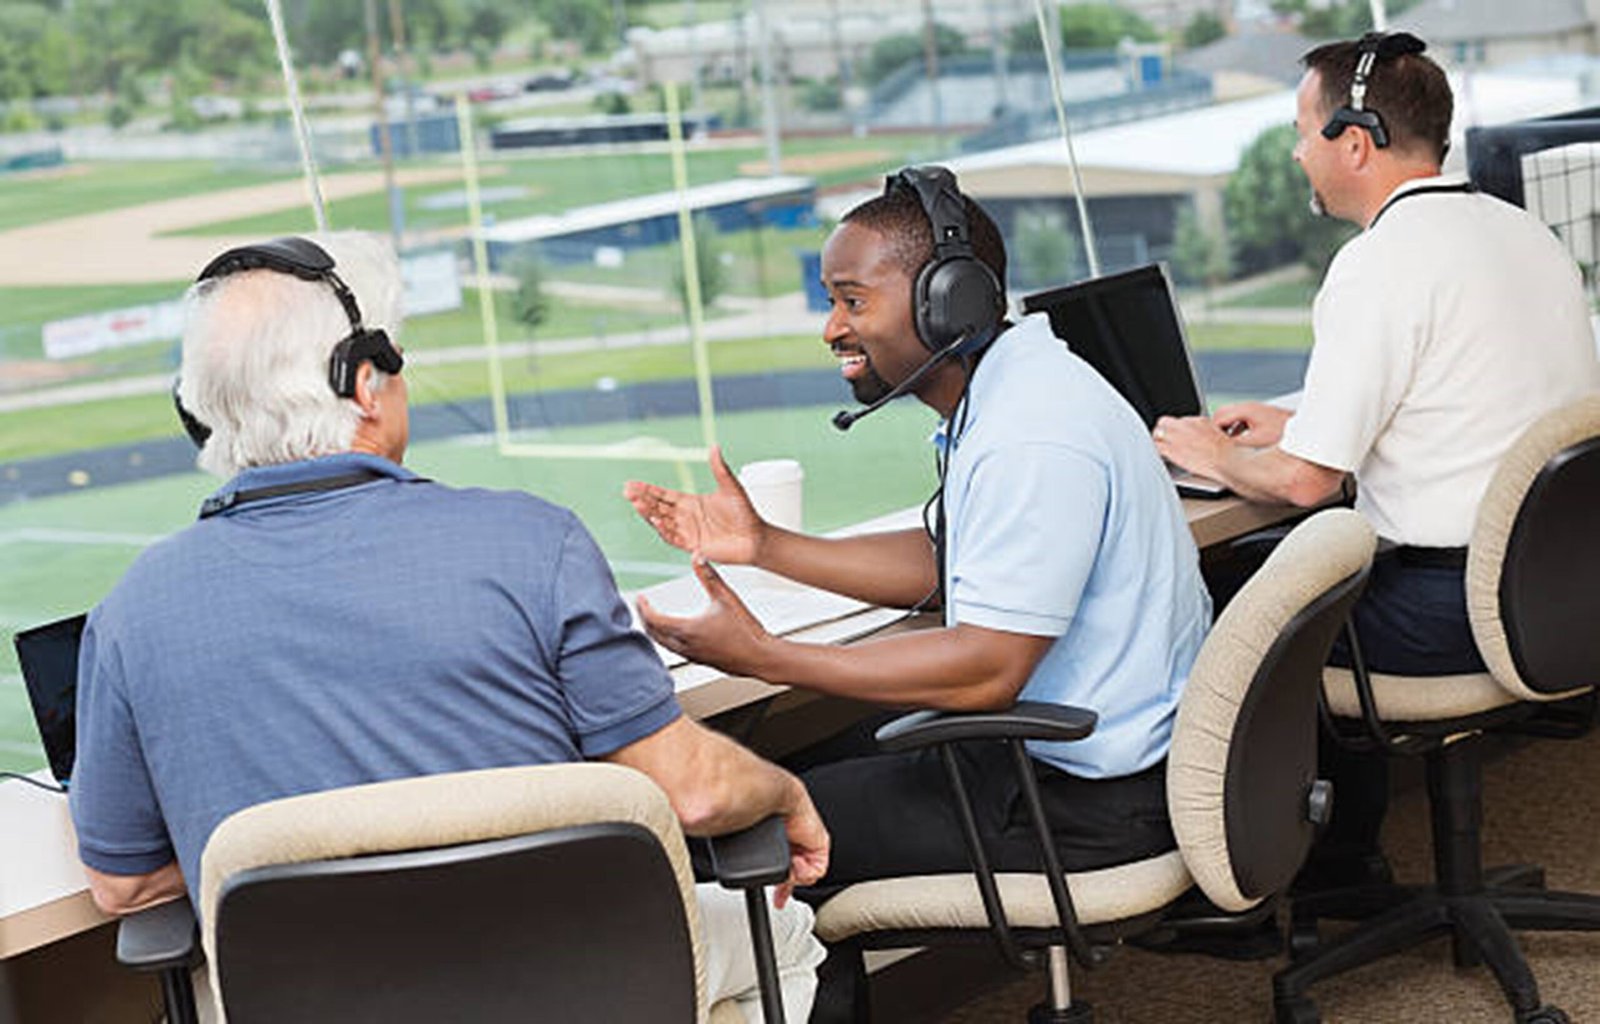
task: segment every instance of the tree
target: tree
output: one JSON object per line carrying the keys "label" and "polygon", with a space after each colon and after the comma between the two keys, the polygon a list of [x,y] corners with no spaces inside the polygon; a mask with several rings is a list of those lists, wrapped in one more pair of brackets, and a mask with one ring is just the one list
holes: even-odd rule
{"label": "tree", "polygon": [[1230,178],[1224,193],[1225,215],[1240,270],[1255,271],[1299,259],[1320,276],[1336,249],[1354,233],[1354,228],[1329,218],[1313,216],[1308,207],[1309,186],[1292,156],[1297,136],[1292,125],[1281,125],[1262,132],[1241,155],[1239,167]]}
{"label": "tree", "polygon": [[169,128],[183,132],[197,132],[203,125],[203,120],[193,105],[194,99],[205,92],[205,77],[191,60],[186,56],[179,60],[170,76],[169,93]]}
{"label": "tree", "polygon": [[532,334],[537,328],[548,320],[551,303],[545,287],[546,273],[544,265],[535,254],[527,253],[518,257],[513,263],[511,269],[516,281],[516,287],[512,299],[512,312],[516,319]]}
{"label": "tree", "polygon": [[[872,47],[861,75],[868,85],[875,85],[905,65],[915,62],[920,64],[926,55],[923,33],[906,33],[882,38]],[[968,52],[964,36],[946,24],[935,23],[934,30],[936,51],[940,57],[953,56]]]}
{"label": "tree", "polygon": [[1192,205],[1186,205],[1180,211],[1176,222],[1171,256],[1174,269],[1182,281],[1204,284],[1208,302],[1211,289],[1227,278],[1231,270],[1231,258],[1225,241],[1204,229]]}
{"label": "tree", "polygon": [[0,6],[0,99],[24,99],[66,92],[71,86],[68,37],[63,19],[53,11],[31,5],[9,4]]}
{"label": "tree", "polygon": [[[712,220],[704,215],[697,215],[692,220],[696,267],[702,308],[710,308],[724,292],[726,284],[726,267],[722,260],[723,248],[720,233]],[[675,265],[672,279],[675,293],[687,314],[689,300],[685,268],[680,255]]]}
{"label": "tree", "polygon": [[607,0],[540,0],[535,9],[554,38],[578,40],[585,53],[600,53],[615,39],[612,9]]}
{"label": "tree", "polygon": [[[1141,43],[1160,40],[1160,33],[1147,21],[1135,12],[1110,3],[1081,3],[1060,7],[1061,46],[1066,49],[1114,49],[1125,37]],[[1030,19],[1015,24],[1009,32],[1009,45],[1013,52],[1037,53],[1042,51],[1037,21]]]}
{"label": "tree", "polygon": [[1019,210],[1014,221],[1012,252],[1014,268],[1012,274],[1021,288],[1032,289],[1064,284],[1084,276],[1082,255],[1074,222],[1070,222],[1064,210],[1057,206],[1041,205],[1027,206]]}
{"label": "tree", "polygon": [[[1371,30],[1373,26],[1370,0],[1343,0],[1323,6],[1314,7],[1303,0],[1279,0],[1286,9],[1279,13],[1300,13],[1300,32],[1307,37],[1319,39],[1352,38]],[[1419,0],[1391,0],[1387,5],[1387,14],[1392,17],[1403,12],[1416,4]]]}
{"label": "tree", "polygon": [[1181,38],[1183,46],[1188,49],[1197,49],[1223,38],[1227,35],[1226,28],[1221,19],[1211,12],[1203,10],[1196,13],[1183,29]]}

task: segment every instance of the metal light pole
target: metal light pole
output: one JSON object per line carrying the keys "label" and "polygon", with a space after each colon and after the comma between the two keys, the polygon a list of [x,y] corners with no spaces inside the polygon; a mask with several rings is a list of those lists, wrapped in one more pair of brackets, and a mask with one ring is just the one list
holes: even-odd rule
{"label": "metal light pole", "polygon": [[781,154],[779,118],[775,90],[775,69],[771,54],[770,26],[766,14],[766,0],[752,0],[757,22],[758,43],[762,81],[763,117],[769,175],[774,176],[781,174]]}
{"label": "metal light pole", "polygon": [[922,0],[925,77],[930,93],[932,118],[935,138],[935,149],[942,155],[944,147],[944,120],[939,75],[939,59],[936,23],[933,17],[932,0]]}
{"label": "metal light pole", "polygon": [[389,210],[390,230],[397,253],[402,247],[402,226],[403,212],[399,207],[399,199],[396,189],[392,144],[385,107],[376,0],[364,0],[368,56],[374,94],[374,114],[377,126]]}
{"label": "metal light pole", "polygon": [[414,93],[415,83],[414,69],[406,42],[406,36],[401,5],[402,0],[388,0],[388,10],[390,22],[391,41],[397,64],[401,72],[408,143],[408,154],[414,159],[420,155],[420,151],[415,114]]}

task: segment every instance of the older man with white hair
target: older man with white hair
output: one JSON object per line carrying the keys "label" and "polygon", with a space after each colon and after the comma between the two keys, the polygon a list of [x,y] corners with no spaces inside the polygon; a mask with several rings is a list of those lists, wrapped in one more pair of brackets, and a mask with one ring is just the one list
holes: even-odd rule
{"label": "older man with white hair", "polygon": [[[178,399],[204,468],[230,480],[201,507],[199,521],[147,549],[89,619],[81,650],[78,757],[71,803],[81,853],[97,903],[111,913],[134,911],[198,886],[200,853],[215,826],[238,809],[296,794],[395,778],[502,766],[600,759],[640,768],[664,789],[689,835],[712,835],[739,829],[773,813],[786,816],[795,883],[813,883],[825,870],[829,839],[800,781],[681,714],[669,675],[631,620],[595,542],[572,513],[524,493],[451,489],[403,469],[409,426],[403,356],[391,338],[402,317],[399,266],[387,244],[365,235],[339,234],[264,243],[222,253],[191,288]],[[702,885],[712,998],[737,997],[751,1020],[760,1019],[754,969],[738,896]],[[821,954],[805,906],[790,902],[773,919],[789,1018],[806,1019]]]}

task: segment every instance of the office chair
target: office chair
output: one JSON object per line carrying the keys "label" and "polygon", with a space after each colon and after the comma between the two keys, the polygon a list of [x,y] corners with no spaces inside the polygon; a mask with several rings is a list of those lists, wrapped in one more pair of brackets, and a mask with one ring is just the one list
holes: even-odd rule
{"label": "office chair", "polygon": [[[614,765],[587,763],[496,769],[391,781],[287,798],[241,810],[219,825],[202,854],[200,897],[212,992],[230,1024],[294,1021],[298,1024],[569,1021],[743,1022],[731,999],[708,1008],[693,879],[679,826],[664,794],[644,774]],[[772,818],[715,852],[720,875],[747,893],[767,1021],[783,1020],[762,886],[787,877],[788,849],[780,818]],[[124,919],[118,958],[136,968],[161,971],[171,1024],[195,1021],[189,971],[196,963],[194,920],[185,900]]]}
{"label": "office chair", "polygon": [[[1542,870],[1526,865],[1486,872],[1481,863],[1482,755],[1490,731],[1573,737],[1586,731],[1592,717],[1593,684],[1600,680],[1600,648],[1593,633],[1600,616],[1600,531],[1593,526],[1594,509],[1600,505],[1600,394],[1551,412],[1531,426],[1504,456],[1483,497],[1469,546],[1465,583],[1473,636],[1489,672],[1474,675],[1405,677],[1329,668],[1324,681],[1329,724],[1360,750],[1424,756],[1434,849],[1435,885],[1359,887],[1294,902],[1290,940],[1297,960],[1274,978],[1276,1016],[1281,1024],[1313,1024],[1319,1017],[1305,991],[1314,983],[1449,932],[1458,967],[1488,963],[1520,1024],[1560,1024],[1568,1019],[1561,1010],[1542,1005],[1536,982],[1510,930],[1600,930],[1600,896],[1544,890]],[[1316,921],[1375,903],[1387,909],[1325,947],[1317,944]]]}
{"label": "office chair", "polygon": [[[1095,715],[1087,709],[1023,702],[1006,712],[959,714],[921,711],[895,720],[878,732],[881,747],[893,751],[937,745],[945,762],[974,873],[875,880],[850,886],[818,909],[816,933],[826,941],[873,949],[992,940],[1015,968],[1048,967],[1050,998],[1029,1011],[1029,1024],[1085,1024],[1093,1020],[1089,1004],[1071,998],[1068,952],[1084,967],[1099,964],[1112,946],[1131,936],[1229,929],[1256,924],[1274,912],[1273,897],[1292,880],[1329,808],[1328,784],[1315,779],[1316,700],[1325,657],[1369,571],[1376,540],[1369,525],[1355,512],[1337,508],[1317,514],[1294,529],[1217,620],[1192,669],[1178,711],[1167,766],[1168,799],[1178,849],[1144,860],[1065,875],[1059,866],[1024,741],[1080,739],[1094,731]],[[995,873],[979,840],[952,748],[953,743],[998,740],[1010,745],[1041,856],[1042,873]],[[1186,914],[1173,905],[1196,884],[1219,910]]]}

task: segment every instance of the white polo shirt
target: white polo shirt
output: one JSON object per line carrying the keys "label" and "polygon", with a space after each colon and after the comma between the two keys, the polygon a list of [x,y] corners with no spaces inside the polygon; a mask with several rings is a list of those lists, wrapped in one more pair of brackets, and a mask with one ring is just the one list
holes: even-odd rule
{"label": "white polo shirt", "polygon": [[1381,536],[1405,544],[1451,548],[1467,544],[1480,500],[1497,463],[1516,437],[1541,414],[1600,387],[1600,367],[1578,266],[1547,227],[1525,211],[1482,193],[1434,193],[1402,197],[1415,189],[1461,184],[1464,178],[1451,176],[1411,180],[1399,187],[1378,220],[1339,251],[1314,302],[1314,341],[1300,406],[1285,428],[1280,448],[1299,458],[1357,475],[1357,506]]}

